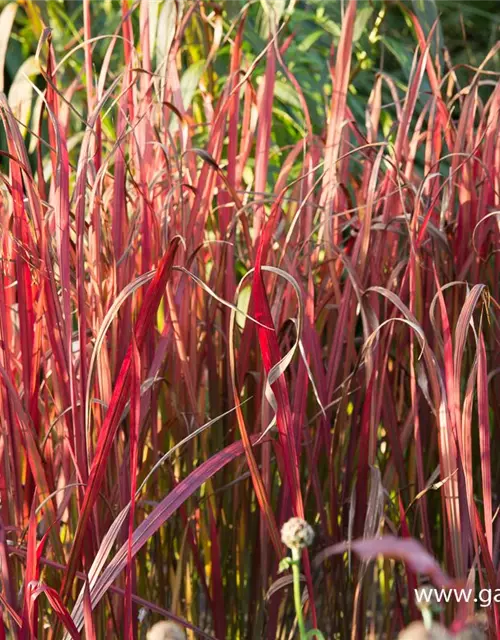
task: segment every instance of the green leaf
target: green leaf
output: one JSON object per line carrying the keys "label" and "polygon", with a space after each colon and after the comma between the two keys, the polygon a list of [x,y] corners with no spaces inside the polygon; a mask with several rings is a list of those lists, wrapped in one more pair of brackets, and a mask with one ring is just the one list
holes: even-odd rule
{"label": "green leaf", "polygon": [[373,7],[367,6],[360,9],[357,13],[354,26],[353,37],[353,42],[357,42],[362,35],[366,27],[367,23],[371,16],[373,12]]}
{"label": "green leaf", "polygon": [[[178,19],[177,4],[174,0],[165,0],[162,5],[158,14],[155,3],[149,3],[152,10],[152,18],[150,26],[150,30],[156,29],[155,37],[151,39],[152,50],[155,52],[157,65],[161,63],[169,52],[174,36],[176,28],[176,24]],[[182,2],[179,9],[182,13]]]}
{"label": "green leaf", "polygon": [[441,65],[444,63],[441,47],[444,40],[443,33],[439,16],[439,11],[437,6],[435,0],[413,0],[413,10],[419,21],[424,32],[427,37],[436,21],[437,25],[431,40],[431,54],[434,60],[438,58]]}
{"label": "green leaf", "polygon": [[224,2],[224,9],[226,13],[228,20],[232,21],[237,18],[244,4],[242,0],[240,2],[232,0]]}
{"label": "green leaf", "polygon": [[292,107],[299,109],[301,108],[300,100],[298,99],[297,94],[293,88],[286,82],[282,80],[276,80],[274,90],[275,88],[275,94],[278,99],[285,104]]}
{"label": "green leaf", "polygon": [[264,15],[261,30],[261,35],[267,38],[271,31],[270,26],[272,23],[275,29],[276,29],[284,13],[286,5],[286,0],[261,0],[261,5],[264,11]]}
{"label": "green leaf", "polygon": [[387,49],[392,53],[400,65],[405,74],[406,77],[409,77],[412,65],[413,53],[413,49],[408,47],[406,44],[396,39],[384,36],[382,40]]}
{"label": "green leaf", "polygon": [[[20,67],[9,90],[8,101],[13,113],[18,120],[26,126],[28,125],[30,117],[32,105],[33,91],[31,79],[38,75],[40,71],[39,61],[34,56],[30,56]],[[22,134],[26,135],[26,129],[21,129]]]}
{"label": "green leaf", "polygon": [[297,131],[301,137],[305,137],[306,133],[305,129],[298,123],[284,110],[274,106],[272,111],[275,116],[286,126],[288,131],[290,135],[293,135],[293,130]]}
{"label": "green leaf", "polygon": [[198,88],[200,80],[204,70],[205,64],[205,60],[201,60],[192,64],[184,73],[180,82],[180,87],[184,108],[188,109]]}
{"label": "green leaf", "polygon": [[292,559],[289,557],[285,557],[280,561],[278,569],[278,574],[288,570],[291,567],[292,563]]}
{"label": "green leaf", "polygon": [[341,29],[340,25],[332,20],[328,19],[326,20],[318,20],[318,23],[329,33],[335,37],[335,39],[339,39],[341,34]]}
{"label": "green leaf", "polygon": [[324,33],[324,30],[316,30],[306,36],[298,46],[298,50],[303,53],[307,52]]}
{"label": "green leaf", "polygon": [[0,39],[0,91],[4,91],[4,66],[7,49],[8,46],[10,33],[12,28],[18,7],[17,3],[12,2],[5,6],[0,15],[0,32],[2,36]]}
{"label": "green leaf", "polygon": [[251,287],[250,285],[243,288],[240,293],[238,298],[237,307],[240,312],[236,316],[236,321],[239,327],[243,330],[245,325],[246,319],[246,315],[248,312],[249,305],[251,294]]}
{"label": "green leaf", "polygon": [[312,639],[311,640],[315,638],[321,640],[325,640],[325,638],[322,632],[317,629],[312,629],[307,632],[306,636],[306,640]]}

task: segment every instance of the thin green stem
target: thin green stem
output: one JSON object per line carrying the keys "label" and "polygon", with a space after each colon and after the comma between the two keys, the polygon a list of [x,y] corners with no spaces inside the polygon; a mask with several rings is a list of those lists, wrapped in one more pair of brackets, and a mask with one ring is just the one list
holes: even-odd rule
{"label": "thin green stem", "polygon": [[305,626],[302,608],[300,578],[300,550],[292,547],[292,568],[293,582],[294,600],[299,629],[300,639],[305,640],[307,636]]}

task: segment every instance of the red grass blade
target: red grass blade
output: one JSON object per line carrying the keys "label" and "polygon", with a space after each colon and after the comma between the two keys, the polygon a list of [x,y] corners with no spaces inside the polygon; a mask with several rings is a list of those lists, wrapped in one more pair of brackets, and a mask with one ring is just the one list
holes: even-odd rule
{"label": "red grass blade", "polygon": [[[283,373],[270,385],[276,399],[276,419],[280,443],[284,456],[284,467],[294,515],[304,518],[304,509],[300,484],[299,465],[299,457],[297,449],[297,443],[301,439],[296,437],[292,421],[292,417],[287,388]],[[257,329],[264,366],[268,376],[271,369],[281,360],[279,346],[275,331],[264,327],[274,326],[264,285],[262,274],[262,261],[269,248],[274,220],[272,216],[265,226],[258,245],[253,282],[253,295],[256,320],[260,322]],[[306,551],[305,552],[305,571],[309,589],[313,626],[317,625],[309,561]],[[279,212],[279,208],[275,207],[275,215]]]}
{"label": "red grass blade", "polygon": [[[198,467],[186,478],[177,485],[155,508],[151,513],[134,531],[132,542],[132,556],[134,557],[151,536],[161,527],[182,504],[210,478],[221,469],[243,453],[243,447],[241,442],[235,442],[213,456]],[[126,566],[129,544],[128,542],[122,546],[102,573],[91,586],[91,592],[92,606],[95,607],[105,594],[109,587]],[[83,621],[80,607],[71,614],[78,628]],[[257,438],[255,436],[252,441],[256,442]]]}
{"label": "red grass blade", "polygon": [[[103,480],[106,467],[106,461],[109,455],[120,417],[127,401],[128,390],[130,386],[130,374],[132,355],[132,346],[130,346],[121,368],[110,405],[100,432],[95,455],[92,465],[76,534],[74,539],[67,570],[61,589],[61,596],[64,603],[68,598],[79,560],[79,553],[82,546],[89,518]],[[156,274],[148,288],[135,328],[135,337],[138,349],[142,347],[147,333],[151,328],[156,312],[172,269],[176,251],[180,243],[180,238],[173,238],[169,248],[158,267]]]}
{"label": "red grass blade", "polygon": [[[257,132],[255,158],[255,191],[258,193],[266,193],[267,176],[271,135],[272,112],[274,88],[276,73],[276,56],[274,47],[268,48],[265,77],[259,91],[258,100],[259,121]],[[257,243],[263,226],[265,210],[263,206],[256,208],[254,222],[255,244]]]}
{"label": "red grass blade", "polygon": [[31,600],[31,590],[30,585],[38,580],[39,576],[39,570],[37,558],[37,543],[36,539],[37,533],[37,525],[34,502],[31,509],[27,535],[27,548],[25,578],[24,602],[22,616],[21,638],[29,638],[30,633],[32,638],[37,636],[38,608]]}
{"label": "red grass blade", "polygon": [[90,595],[90,590],[88,581],[86,578],[84,586],[83,607],[84,624],[84,628],[85,636],[86,640],[97,640],[92,614],[92,607]]}
{"label": "red grass blade", "polygon": [[331,256],[331,241],[336,245],[340,244],[339,227],[336,216],[331,220],[338,183],[338,177],[339,168],[337,164],[341,154],[341,143],[345,122],[345,113],[351,65],[353,33],[356,14],[356,0],[350,0],[342,24],[342,30],[336,56],[334,79],[335,88],[332,93],[325,150],[325,167],[319,204],[323,208],[323,229],[326,245]]}
{"label": "red grass blade", "polygon": [[398,560],[403,561],[416,573],[427,575],[437,587],[446,588],[456,587],[460,585],[459,581],[453,580],[444,573],[436,561],[419,542],[413,539],[396,537],[387,535],[381,538],[356,540],[350,542],[343,542],[326,548],[315,557],[316,566],[333,555],[341,554],[352,549],[365,561],[373,560],[379,555]]}
{"label": "red grass blade", "polygon": [[45,594],[53,611],[61,622],[66,630],[70,635],[73,640],[80,640],[81,637],[68,611],[63,604],[58,592],[54,589],[42,583],[33,582],[29,584],[28,587],[32,585],[30,595],[31,607],[34,607],[36,601],[41,594]]}
{"label": "red grass blade", "polygon": [[135,499],[137,483],[138,457],[138,445],[140,422],[140,382],[141,364],[140,355],[134,333],[132,339],[132,359],[131,382],[130,439],[130,502],[128,537],[128,546],[126,576],[125,601],[125,632],[124,637],[130,640],[134,640],[135,632],[134,634],[132,603],[132,590],[134,574],[132,556],[132,547],[131,543],[134,527],[135,505]]}
{"label": "red grass blade", "polygon": [[493,523],[492,500],[491,467],[490,432],[489,416],[488,383],[486,353],[483,334],[481,331],[479,335],[478,352],[477,387],[477,393],[479,428],[482,487],[484,511],[485,533],[490,556],[493,556]]}

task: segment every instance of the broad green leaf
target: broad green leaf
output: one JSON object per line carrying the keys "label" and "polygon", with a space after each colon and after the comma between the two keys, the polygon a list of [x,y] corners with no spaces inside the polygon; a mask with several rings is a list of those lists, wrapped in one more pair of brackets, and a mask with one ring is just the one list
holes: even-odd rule
{"label": "broad green leaf", "polygon": [[244,3],[236,2],[232,0],[224,1],[224,9],[226,13],[229,20],[231,21],[235,20],[242,9]]}
{"label": "broad green leaf", "polygon": [[292,559],[289,557],[284,557],[280,562],[278,568],[278,573],[281,573],[287,570],[291,567],[292,563]]}
{"label": "broad green leaf", "polygon": [[236,321],[239,327],[243,330],[246,320],[246,315],[248,312],[249,303],[251,295],[251,287],[250,285],[243,288],[240,293],[238,298],[237,305],[238,310],[242,313],[236,314]]}
{"label": "broad green leaf", "polygon": [[44,26],[40,17],[41,8],[32,0],[25,0],[24,9],[29,19],[30,26],[33,33],[38,40],[42,32]]}
{"label": "broad green leaf", "polygon": [[204,70],[205,64],[203,59],[192,64],[183,74],[180,83],[180,87],[184,108],[188,109],[199,85],[200,80]]}
{"label": "broad green leaf", "polygon": [[354,27],[353,38],[353,42],[356,42],[360,39],[373,12],[373,8],[370,6],[365,6],[358,11],[356,17]]}
{"label": "broad green leaf", "polygon": [[5,6],[0,15],[0,35],[1,33],[0,42],[0,91],[4,91],[4,70],[5,60],[10,34],[17,10],[17,3],[12,2]]}
{"label": "broad green leaf", "polygon": [[384,36],[382,39],[384,44],[387,48],[394,56],[400,65],[406,77],[408,78],[410,74],[413,56],[413,50],[405,45],[402,41],[392,38]]}
{"label": "broad green leaf", "polygon": [[341,30],[340,25],[332,20],[328,19],[324,20],[318,20],[318,24],[320,24],[326,31],[332,35],[337,39],[340,38]]}
{"label": "broad green leaf", "polygon": [[[27,126],[30,118],[33,94],[32,82],[31,81],[40,71],[39,61],[34,56],[30,56],[20,67],[9,90],[8,101],[14,115],[21,123]],[[26,136],[26,129],[22,128],[22,135]]]}
{"label": "broad green leaf", "polygon": [[282,17],[286,7],[286,0],[261,0],[261,4],[264,11],[264,17],[261,30],[261,35],[266,38],[270,35],[272,28],[276,29]]}
{"label": "broad green leaf", "polygon": [[163,3],[161,3],[149,0],[149,34],[150,56],[152,61],[156,60],[155,59],[156,47],[157,36],[157,32],[159,28],[159,21],[158,23],[159,12],[163,7]]}
{"label": "broad green leaf", "polygon": [[306,136],[306,132],[304,128],[297,122],[294,119],[290,114],[283,110],[277,107],[273,107],[273,114],[286,125],[291,125],[287,128],[290,133],[294,129],[298,132],[301,137]]}
{"label": "broad green leaf", "polygon": [[295,91],[290,85],[282,80],[275,80],[275,94],[277,98],[285,104],[295,108],[300,109],[301,105],[299,100]]}
{"label": "broad green leaf", "polygon": [[[151,40],[151,46],[156,56],[156,65],[161,64],[168,53],[170,49],[175,33],[178,15],[182,15],[184,1],[178,3],[174,0],[164,0],[158,13],[154,5],[158,3],[153,0],[150,0],[150,6],[153,10],[152,12],[155,16],[154,22],[157,22],[157,26],[155,38]],[[179,5],[180,14],[177,13],[177,5]],[[150,28],[153,29],[153,22]]]}
{"label": "broad green leaf", "polygon": [[306,36],[298,46],[298,50],[303,53],[307,52],[324,33],[324,30],[316,30]]}

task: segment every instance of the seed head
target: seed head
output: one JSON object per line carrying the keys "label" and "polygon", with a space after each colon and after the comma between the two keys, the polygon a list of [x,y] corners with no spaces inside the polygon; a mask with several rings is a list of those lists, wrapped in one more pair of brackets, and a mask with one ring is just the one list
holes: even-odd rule
{"label": "seed head", "polygon": [[418,590],[419,597],[416,598],[416,606],[420,609],[431,609],[438,604],[435,595],[436,590],[428,586],[421,586]]}
{"label": "seed head", "polygon": [[284,524],[281,530],[281,538],[284,544],[290,549],[298,549],[300,550],[311,545],[314,538],[314,532],[311,526],[304,520],[297,517],[293,517]]}
{"label": "seed head", "polygon": [[176,624],[170,621],[162,621],[155,624],[147,633],[147,640],[186,640],[186,635],[183,629]]}
{"label": "seed head", "polygon": [[445,627],[437,623],[432,624],[431,628],[428,630],[422,622],[414,622],[402,630],[398,636],[398,640],[453,640],[454,636],[451,635]]}

